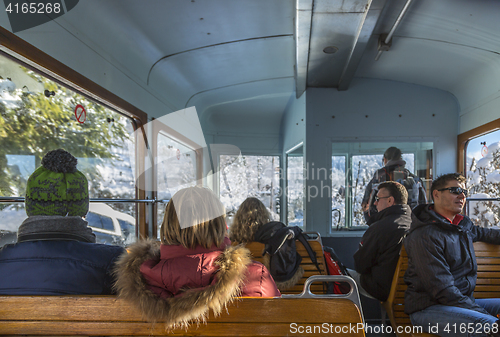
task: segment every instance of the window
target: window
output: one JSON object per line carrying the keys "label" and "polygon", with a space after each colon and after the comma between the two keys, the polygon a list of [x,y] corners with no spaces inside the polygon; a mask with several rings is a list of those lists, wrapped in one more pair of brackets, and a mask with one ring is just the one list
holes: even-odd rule
{"label": "window", "polygon": [[118,219],[118,222],[121,228],[123,234],[124,233],[127,237],[130,235],[135,235],[135,225],[132,223],[124,220]]}
{"label": "window", "polygon": [[112,219],[109,217],[93,213],[94,212],[89,212],[87,215],[86,219],[91,227],[112,231],[114,231],[114,227]]}
{"label": "window", "polygon": [[[78,158],[78,169],[88,178],[90,198],[105,198],[135,199],[135,179],[134,175],[135,153],[134,127],[131,119],[56,82],[0,54],[0,197],[24,197],[27,179],[40,164],[42,158],[48,151],[63,148]],[[4,212],[11,214],[16,212],[25,218],[24,203],[0,203],[1,219]],[[114,209],[135,218],[135,202],[111,204]],[[16,232],[21,222],[16,222],[14,226],[3,221],[0,224],[0,231]],[[114,230],[111,219],[105,223],[107,229]]]}
{"label": "window", "polygon": [[[180,189],[196,185],[197,173],[197,158],[196,151],[180,142],[160,132],[157,139],[157,195],[158,200],[170,200],[173,195]],[[160,229],[165,210],[166,203],[160,203],[158,207],[158,230]]]}
{"label": "window", "polygon": [[297,226],[304,227],[304,168],[303,147],[301,144],[300,146],[292,150],[287,153],[287,186],[286,190],[287,204],[287,224],[290,226]]}
{"label": "window", "polygon": [[337,230],[341,228],[345,227],[345,215],[346,179],[346,156],[335,155],[337,156],[332,156],[332,225],[332,229]]}
{"label": "window", "polygon": [[[403,153],[403,159],[406,163],[405,167],[411,172],[419,176],[424,183],[428,185],[432,180],[431,174],[432,170],[432,143],[332,143],[332,150],[332,226],[331,231],[350,229],[362,229],[366,227],[363,211],[361,205],[366,188],[376,171],[383,166],[383,155],[386,149],[392,146],[398,147]],[[426,186],[426,191],[430,190]]]}
{"label": "window", "polygon": [[102,229],[102,223],[99,215],[89,211],[86,217],[86,221],[88,221],[89,225],[89,226],[97,228]]}
{"label": "window", "polygon": [[113,231],[114,229],[114,227],[112,219],[106,216],[100,216],[102,225],[102,227],[104,230],[108,230]]}
{"label": "window", "polygon": [[220,199],[226,209],[228,227],[231,225],[233,217],[241,203],[248,197],[254,197],[259,199],[266,207],[270,212],[274,220],[278,220],[280,211],[280,194],[279,179],[280,175],[279,160],[279,156],[248,156],[220,155],[220,161],[219,182]]}
{"label": "window", "polygon": [[[470,192],[467,210],[469,217],[478,225],[486,227],[493,226],[500,226],[500,130],[471,139],[466,146],[466,170],[467,186]],[[473,199],[483,199],[479,201],[473,201]]]}
{"label": "window", "polygon": [[27,217],[24,206],[24,203],[0,203],[0,247],[7,244],[15,243],[17,240],[17,231],[19,227],[26,218]]}

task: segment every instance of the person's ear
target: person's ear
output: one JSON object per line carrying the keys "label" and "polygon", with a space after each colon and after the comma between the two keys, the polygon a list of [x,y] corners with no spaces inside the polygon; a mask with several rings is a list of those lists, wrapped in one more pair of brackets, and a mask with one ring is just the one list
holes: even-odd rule
{"label": "person's ear", "polygon": [[432,194],[434,202],[435,200],[439,198],[439,192],[436,188],[436,190],[434,190]]}

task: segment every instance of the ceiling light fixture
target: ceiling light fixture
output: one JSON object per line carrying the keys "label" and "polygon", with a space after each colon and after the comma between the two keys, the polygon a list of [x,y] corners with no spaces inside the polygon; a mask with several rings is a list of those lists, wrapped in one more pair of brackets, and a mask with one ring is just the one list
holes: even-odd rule
{"label": "ceiling light fixture", "polygon": [[327,54],[333,54],[337,52],[338,51],[338,47],[334,46],[328,46],[323,49],[323,52]]}

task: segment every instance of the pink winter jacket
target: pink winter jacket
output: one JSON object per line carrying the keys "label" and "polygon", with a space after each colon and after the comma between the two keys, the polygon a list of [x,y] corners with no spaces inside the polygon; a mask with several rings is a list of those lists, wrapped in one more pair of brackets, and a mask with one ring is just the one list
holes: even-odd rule
{"label": "pink winter jacket", "polygon": [[115,288],[119,296],[128,301],[138,309],[145,318],[153,322],[162,322],[167,328],[186,327],[191,322],[203,322],[211,310],[215,315],[222,314],[237,296],[256,297],[276,297],[280,294],[269,272],[262,264],[252,261],[250,251],[242,246],[232,246],[227,238],[220,247],[187,249],[177,245],[164,245],[152,240],[143,240],[128,247],[129,254],[123,254],[117,263],[115,274],[117,278]]}
{"label": "pink winter jacket", "polygon": [[[148,260],[143,263],[140,268],[141,273],[148,284],[150,290],[162,298],[167,298],[181,296],[186,289],[200,289],[200,290],[216,283],[219,267],[215,262],[225,249],[231,247],[231,242],[226,238],[223,244],[219,247],[212,246],[209,250],[200,246],[192,250],[179,245],[160,245],[160,261]],[[241,297],[276,297],[281,295],[275,284],[274,280],[265,266],[258,262],[254,261],[247,266],[241,286]]]}

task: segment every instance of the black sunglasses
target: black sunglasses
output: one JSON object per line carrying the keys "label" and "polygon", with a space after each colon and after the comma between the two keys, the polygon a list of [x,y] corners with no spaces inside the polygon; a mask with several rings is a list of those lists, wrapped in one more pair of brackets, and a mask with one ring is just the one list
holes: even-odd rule
{"label": "black sunglasses", "polygon": [[376,196],[375,199],[375,200],[377,203],[380,199],[389,198],[392,196],[381,197]]}
{"label": "black sunglasses", "polygon": [[447,188],[440,189],[437,191],[440,191],[449,190],[451,194],[459,195],[463,193],[466,198],[468,194],[468,191],[466,189],[459,187],[449,187]]}

